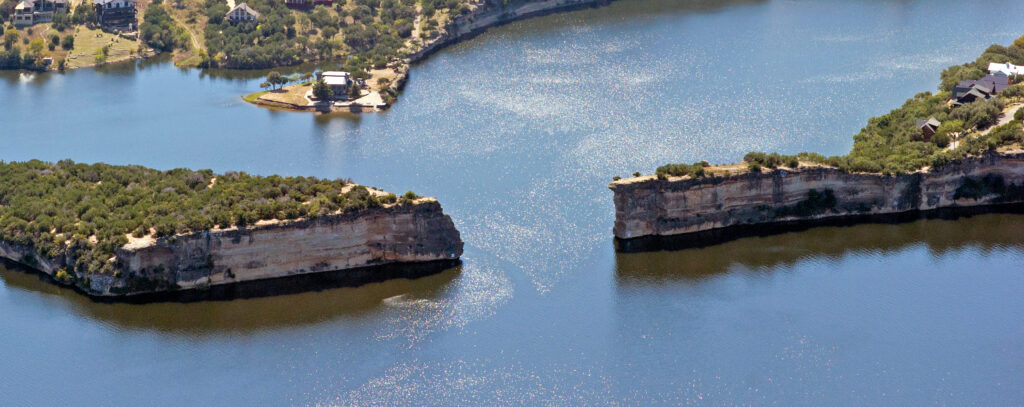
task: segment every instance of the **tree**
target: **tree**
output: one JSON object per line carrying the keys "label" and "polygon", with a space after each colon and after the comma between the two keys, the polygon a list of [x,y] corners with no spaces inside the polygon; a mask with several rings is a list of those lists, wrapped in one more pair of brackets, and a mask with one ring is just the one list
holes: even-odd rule
{"label": "tree", "polygon": [[266,77],[266,81],[265,83],[272,85],[276,85],[278,81],[281,77],[280,73],[276,71],[270,71]]}
{"label": "tree", "polygon": [[19,33],[17,29],[9,28],[4,33],[4,49],[10,50],[16,43],[19,37]]}
{"label": "tree", "polygon": [[39,38],[32,40],[29,44],[28,51],[33,54],[41,53],[45,45],[44,40]]}
{"label": "tree", "polygon": [[348,98],[351,99],[358,99],[361,95],[361,88],[355,83],[354,83],[349,87],[348,92]]}
{"label": "tree", "polygon": [[312,89],[313,96],[319,100],[328,100],[333,97],[333,93],[332,89],[328,86],[322,78],[315,80]]}
{"label": "tree", "polygon": [[66,50],[71,50],[74,46],[74,36],[71,34],[69,34],[64,36],[61,42],[61,47]]}
{"label": "tree", "polygon": [[278,85],[282,85],[288,83],[288,79],[284,77],[277,71],[271,71],[266,78],[266,83],[268,83],[272,86],[276,88]]}
{"label": "tree", "polygon": [[1021,36],[1013,42],[1013,46],[1017,48],[1024,49],[1024,36]]}
{"label": "tree", "polygon": [[975,79],[980,79],[987,73],[976,67],[972,66],[956,65],[945,69],[941,74],[941,80],[940,89],[944,91],[951,91],[955,85],[964,80]]}
{"label": "tree", "polygon": [[931,141],[938,146],[944,148],[949,144],[951,140],[956,140],[965,130],[965,123],[960,120],[948,120],[940,125],[933,136]]}
{"label": "tree", "polygon": [[96,13],[93,4],[90,2],[83,2],[76,7],[75,8],[72,17],[72,22],[76,24],[82,24],[94,21],[96,18]]}

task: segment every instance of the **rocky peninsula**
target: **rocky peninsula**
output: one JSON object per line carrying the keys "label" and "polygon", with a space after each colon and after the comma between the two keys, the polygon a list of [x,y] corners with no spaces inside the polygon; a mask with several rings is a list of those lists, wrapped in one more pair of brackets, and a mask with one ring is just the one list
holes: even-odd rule
{"label": "rocky peninsula", "polygon": [[808,152],[790,155],[749,152],[739,164],[713,166],[705,161],[692,164],[669,164],[659,167],[654,176],[615,179],[611,184],[616,210],[614,232],[620,250],[628,251],[711,244],[736,236],[824,223],[846,223],[877,219],[889,220],[941,213],[954,215],[994,208],[1016,208],[1024,202],[1024,82],[1014,69],[1024,63],[1024,35],[1008,46],[992,45],[973,62],[952,66],[942,72],[938,93],[921,92],[887,114],[869,119],[867,125],[855,136],[852,150],[847,155],[830,157]]}
{"label": "rocky peninsula", "polygon": [[700,245],[702,240],[713,242],[730,236],[754,233],[760,230],[785,229],[802,225],[855,222],[876,219],[914,218],[945,209],[952,210],[1010,205],[1024,203],[1024,151],[990,152],[936,169],[898,175],[845,172],[835,168],[808,163],[802,168],[781,168],[768,172],[751,172],[694,178],[686,176],[663,179],[653,176],[622,179],[611,183],[616,211],[614,232],[622,250],[644,249],[671,240],[682,245]]}
{"label": "rocky peninsula", "polygon": [[[0,189],[0,257],[38,271],[54,282],[73,288],[95,299],[122,301],[230,299],[358,284],[398,277],[413,277],[439,272],[457,265],[464,246],[458,231],[435,199],[407,194],[401,197],[341,181],[271,177],[246,177],[235,174],[201,177],[202,172],[142,170],[138,167],[90,166],[65,162],[53,164],[34,162],[24,165],[0,163],[0,174],[19,181],[26,172],[36,185],[55,186],[53,195],[77,195],[85,205],[67,212],[76,216],[66,222],[60,210],[44,207],[38,214],[25,200],[40,190],[22,182],[6,182]],[[183,210],[185,222],[167,231],[161,220],[149,228],[146,213],[165,213],[158,200],[153,210],[144,209],[149,192],[143,183],[159,184],[156,194],[198,195],[205,204],[199,212]],[[248,197],[230,194],[235,182],[267,197],[284,188],[290,191],[276,197],[248,203]],[[231,201],[226,208],[240,208],[236,218],[218,218],[218,202],[223,195]],[[195,180],[195,192],[173,191],[166,183],[180,180]],[[324,196],[339,196],[336,210],[321,206]],[[110,187],[110,193],[89,193],[119,179],[122,185]],[[124,235],[125,225],[135,219],[141,222],[136,231]],[[102,204],[107,217],[91,211]],[[207,223],[200,219],[187,220],[199,213],[207,216]],[[307,203],[288,204],[304,197]],[[47,201],[50,193],[44,192],[40,200]],[[147,191],[137,195],[127,191]],[[330,185],[342,186],[332,191]]]}

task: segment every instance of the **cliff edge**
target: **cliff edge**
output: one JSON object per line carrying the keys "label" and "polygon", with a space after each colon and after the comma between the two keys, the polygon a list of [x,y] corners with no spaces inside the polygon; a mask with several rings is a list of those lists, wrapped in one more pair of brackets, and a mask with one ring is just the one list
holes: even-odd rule
{"label": "cliff edge", "polygon": [[653,176],[622,179],[611,183],[616,211],[614,234],[619,241],[648,237],[678,236],[750,226],[820,221],[839,218],[865,218],[882,215],[911,214],[945,208],[965,208],[1020,203],[1024,202],[1024,151],[991,152],[936,168],[900,175],[853,173],[822,166],[695,178],[688,176],[659,179]]}
{"label": "cliff edge", "polygon": [[[220,287],[219,293],[231,296],[232,290],[221,287],[244,283],[259,284],[289,277],[331,274],[330,281],[350,285],[386,279],[435,273],[457,264],[463,251],[463,242],[450,217],[443,213],[440,203],[431,198],[419,198],[410,203],[397,203],[354,211],[325,215],[310,219],[264,221],[248,227],[233,227],[165,237],[136,239],[117,249],[110,261],[116,264],[114,273],[84,275],[79,279],[66,270],[76,262],[70,252],[58,257],[47,257],[29,246],[0,241],[0,257],[26,265],[95,298],[125,299],[129,297],[210,299],[221,295],[207,295],[210,290]],[[259,295],[276,294],[274,289],[258,289]],[[294,284],[285,284],[291,292]],[[304,289],[321,288],[307,285]]]}

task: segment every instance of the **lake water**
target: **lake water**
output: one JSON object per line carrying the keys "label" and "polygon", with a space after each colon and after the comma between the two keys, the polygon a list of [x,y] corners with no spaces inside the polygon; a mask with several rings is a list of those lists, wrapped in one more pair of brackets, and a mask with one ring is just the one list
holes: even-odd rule
{"label": "lake water", "polygon": [[52,75],[0,72],[0,159],[101,161],[166,169],[183,167],[343,178],[401,193],[407,190],[439,198],[467,241],[463,267],[430,277],[261,299],[185,304],[98,304],[20,271],[0,269],[0,400],[2,405],[489,405],[493,404],[758,405],[1020,405],[1024,390],[1024,215],[999,214],[888,225],[820,228],[768,237],[747,238],[703,249],[625,254],[613,250],[611,176],[652,170],[665,162],[735,162],[750,150],[843,154],[866,119],[887,111],[918,92],[934,89],[943,67],[971,60],[992,43],[1008,44],[1023,32],[1024,1],[840,1],[836,0],[718,1],[622,0],[607,7],[517,22],[449,48],[413,69],[410,84],[390,113],[359,116],[320,116],[266,110],[243,103],[239,96],[259,89],[256,73],[182,71],[165,62],[153,61]]}

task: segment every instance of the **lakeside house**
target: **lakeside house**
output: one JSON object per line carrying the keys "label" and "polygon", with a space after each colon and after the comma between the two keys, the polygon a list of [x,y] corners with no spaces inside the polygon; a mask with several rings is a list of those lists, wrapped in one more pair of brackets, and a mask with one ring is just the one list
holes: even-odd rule
{"label": "lakeside house", "polygon": [[257,11],[253,9],[243,2],[230,9],[225,15],[228,20],[232,22],[253,22],[259,20],[261,14]]}
{"label": "lakeside house", "polygon": [[93,2],[97,17],[97,22],[103,27],[109,29],[118,29],[124,31],[134,31],[137,24],[136,15],[137,12],[135,0],[95,0]]}
{"label": "lakeside house", "polygon": [[349,88],[352,84],[351,76],[348,72],[340,71],[325,71],[318,74],[319,78],[323,79],[326,84],[331,88],[333,94],[339,99],[343,99],[347,98]]}
{"label": "lakeside house", "polygon": [[956,106],[973,102],[982,99],[988,99],[1009,87],[1009,79],[1006,75],[998,74],[991,74],[977,80],[968,80],[962,81],[953,88],[952,95],[951,105]]}
{"label": "lakeside house", "polygon": [[930,141],[932,136],[935,134],[938,128],[941,124],[938,120],[932,117],[927,120],[915,120],[916,125],[921,132],[924,141]]}
{"label": "lakeside house", "polygon": [[11,17],[13,24],[18,27],[30,26],[36,23],[48,22],[52,20],[54,13],[67,13],[69,9],[68,0],[23,0],[15,6],[13,15]]}
{"label": "lakeside house", "polygon": [[290,8],[297,9],[309,9],[314,7],[317,5],[323,5],[329,7],[333,5],[333,0],[285,0],[285,5]]}
{"label": "lakeside house", "polygon": [[1012,64],[1008,62],[1006,63],[990,63],[988,67],[989,74],[998,75],[1012,76],[1015,75],[1024,75],[1024,66],[1020,66]]}

